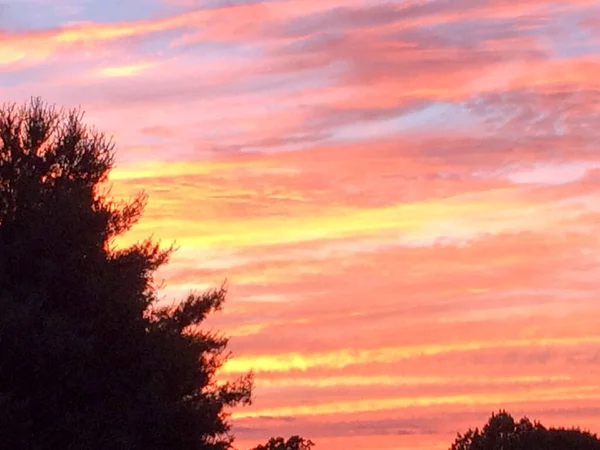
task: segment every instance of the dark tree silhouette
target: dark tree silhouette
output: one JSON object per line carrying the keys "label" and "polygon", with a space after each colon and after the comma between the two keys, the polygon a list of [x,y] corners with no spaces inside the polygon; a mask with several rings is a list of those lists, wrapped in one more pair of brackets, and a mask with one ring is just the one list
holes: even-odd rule
{"label": "dark tree silhouette", "polygon": [[311,450],[315,445],[312,441],[302,438],[299,436],[292,436],[286,441],[283,437],[272,438],[264,445],[260,445],[251,450]]}
{"label": "dark tree silhouette", "polygon": [[13,450],[112,449],[189,449],[216,450],[232,448],[228,408],[250,402],[252,383],[251,374],[229,383],[217,383],[216,373],[228,357],[226,337],[198,327],[209,314],[223,307],[225,288],[191,295],[173,307],[159,307],[152,273],[167,261],[171,251],[149,240],[125,249],[115,249],[114,238],[129,230],[141,215],[146,199],[141,195],[129,203],[112,202],[102,188],[113,165],[114,145],[105,136],[84,125],[80,111],[63,112],[36,100],[23,106],[8,105],[0,108],[0,447]]}
{"label": "dark tree silhouette", "polygon": [[532,423],[526,416],[517,422],[505,411],[501,411],[497,414],[493,414],[482,430],[476,429],[469,429],[464,435],[460,433],[449,450],[600,450],[600,441],[597,436],[585,431],[575,428],[568,429],[564,428],[546,428],[539,422]]}

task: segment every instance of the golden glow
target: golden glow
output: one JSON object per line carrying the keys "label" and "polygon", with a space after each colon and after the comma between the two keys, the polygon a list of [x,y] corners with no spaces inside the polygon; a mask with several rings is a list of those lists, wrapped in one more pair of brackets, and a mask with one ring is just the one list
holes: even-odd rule
{"label": "golden glow", "polygon": [[107,77],[131,77],[139,74],[154,66],[154,64],[146,63],[142,63],[138,64],[128,65],[125,66],[107,67],[100,70],[100,75]]}
{"label": "golden glow", "polygon": [[255,385],[259,388],[308,387],[364,386],[400,386],[447,385],[453,383],[472,385],[482,384],[486,385],[516,383],[539,383],[560,382],[572,380],[571,376],[562,375],[556,376],[545,376],[541,375],[527,376],[514,376],[498,377],[491,379],[466,375],[454,378],[437,376],[407,377],[389,375],[391,376],[345,376],[314,378],[308,378],[296,377],[271,379],[267,378],[258,378]]}
{"label": "golden glow", "polygon": [[[595,0],[550,2],[545,0],[474,2],[465,10],[463,2],[378,2],[358,0],[288,0],[196,8],[198,1],[149,0],[149,16],[126,4],[127,18],[112,10],[108,22],[99,21],[100,0],[93,7],[45,14],[39,1],[42,25],[0,33],[0,91],[5,101],[22,101],[35,94],[64,106],[82,105],[91,124],[115,138],[118,150],[116,166],[107,183],[116,199],[127,199],[144,190],[150,199],[140,223],[114,243],[122,247],[152,236],[166,246],[175,243],[179,250],[156,277],[166,300],[228,281],[230,300],[223,311],[210,318],[206,326],[230,334],[233,355],[220,373],[224,381],[252,369],[256,375],[255,405],[232,412],[241,448],[251,448],[258,434],[284,435],[294,428],[313,431],[318,447],[333,450],[428,450],[446,448],[458,431],[482,424],[494,409],[512,408],[546,424],[600,428],[591,413],[600,399],[596,356],[600,348],[600,247],[599,154],[597,150],[600,21]],[[453,29],[471,30],[457,38]],[[573,25],[572,17],[589,17]]]}
{"label": "golden glow", "polygon": [[524,399],[530,399],[539,402],[550,400],[577,399],[600,399],[600,391],[597,386],[582,386],[575,388],[566,388],[540,389],[494,393],[463,395],[433,396],[429,397],[419,396],[400,398],[388,398],[368,400],[343,401],[305,406],[296,406],[267,409],[261,409],[254,411],[242,411],[233,413],[233,417],[240,418],[267,416],[273,417],[300,416],[314,416],[324,414],[341,414],[350,411],[359,412],[389,410],[412,407],[427,407],[447,405],[466,406],[491,405],[500,403],[513,404]]}
{"label": "golden glow", "polygon": [[227,362],[223,369],[226,372],[234,372],[241,373],[251,370],[255,371],[286,372],[293,369],[306,370],[313,367],[325,367],[340,369],[353,364],[364,364],[389,363],[417,356],[429,356],[453,352],[462,352],[496,348],[519,348],[569,346],[588,344],[600,344],[600,336],[590,336],[575,338],[553,338],[521,339],[498,341],[476,341],[435,345],[421,345],[402,347],[391,347],[367,350],[353,349],[345,349],[329,353],[305,354],[307,355],[292,353],[267,356],[247,357],[239,356]]}

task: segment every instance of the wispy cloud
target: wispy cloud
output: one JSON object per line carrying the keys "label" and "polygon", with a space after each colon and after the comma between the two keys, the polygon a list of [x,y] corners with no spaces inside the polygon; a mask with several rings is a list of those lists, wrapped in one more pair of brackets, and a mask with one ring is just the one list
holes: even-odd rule
{"label": "wispy cloud", "polygon": [[[233,413],[241,448],[278,434],[304,433],[325,449],[437,449],[446,447],[458,431],[482,422],[492,410],[503,407],[558,425],[597,426],[599,333],[597,329],[600,213],[599,105],[600,10],[596,1],[418,0],[265,0],[245,1],[167,0],[112,2],[31,0],[8,3],[0,12],[0,93],[4,100],[22,101],[35,94],[62,105],[82,105],[90,122],[114,136],[119,148],[117,167],[111,177],[112,193],[123,198],[145,189],[151,196],[145,217],[120,244],[153,235],[165,243],[177,242],[181,249],[159,275],[166,280],[165,297],[229,280],[230,300],[225,311],[209,323],[230,333],[235,355],[222,374],[223,378],[253,368],[257,375],[256,404]],[[34,13],[23,22],[24,7]]]}

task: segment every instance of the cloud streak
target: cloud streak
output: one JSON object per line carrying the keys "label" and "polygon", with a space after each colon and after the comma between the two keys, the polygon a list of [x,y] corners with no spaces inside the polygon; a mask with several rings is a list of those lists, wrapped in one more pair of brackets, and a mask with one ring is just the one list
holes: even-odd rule
{"label": "cloud streak", "polygon": [[330,449],[438,449],[447,447],[457,432],[484,421],[491,411],[503,407],[553,425],[579,425],[597,430],[599,334],[597,328],[600,217],[598,135],[600,117],[599,60],[598,6],[596,1],[503,0],[417,1],[403,0],[149,1],[143,14],[137,0],[125,1],[117,11],[107,3],[66,1],[50,15],[48,2],[37,0],[26,4],[40,13],[28,25],[0,19],[0,92],[5,101],[22,101],[34,94],[66,106],[82,105],[90,122],[114,136],[119,148],[117,166],[111,177],[112,193],[125,199],[144,189],[151,197],[144,219],[117,245],[131,243],[152,234],[166,244],[175,241],[181,249],[158,277],[166,280],[165,301],[189,290],[205,288],[229,279],[230,304],[208,324],[231,334],[235,355],[222,372],[223,379],[252,368],[257,374],[256,404],[233,413],[240,449],[276,435],[300,433]]}

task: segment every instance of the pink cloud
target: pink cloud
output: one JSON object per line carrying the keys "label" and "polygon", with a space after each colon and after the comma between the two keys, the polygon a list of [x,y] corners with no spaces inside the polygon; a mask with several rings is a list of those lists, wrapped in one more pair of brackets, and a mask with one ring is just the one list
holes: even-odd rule
{"label": "pink cloud", "polygon": [[599,118],[597,36],[593,21],[581,22],[581,15],[594,16],[595,1],[474,1],[392,2],[285,0],[199,9],[199,2],[163,3],[162,16],[64,24],[26,33],[2,33],[0,44],[0,93],[10,101],[40,94],[60,104],[84,106],[89,121],[115,136],[119,149],[112,193],[125,198],[143,189],[151,195],[145,217],[120,244],[153,235],[167,244],[176,239],[181,249],[157,277],[166,279],[165,297],[229,280],[230,298],[225,311],[208,324],[231,334],[234,357],[223,378],[252,367],[257,371],[256,404],[236,412],[240,449],[266,440],[270,435],[300,433],[316,440],[320,448],[437,449],[447,447],[457,432],[482,423],[500,406],[558,425],[597,426],[599,336],[597,330],[599,203],[597,125]]}

